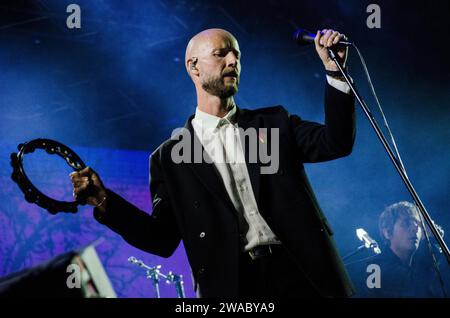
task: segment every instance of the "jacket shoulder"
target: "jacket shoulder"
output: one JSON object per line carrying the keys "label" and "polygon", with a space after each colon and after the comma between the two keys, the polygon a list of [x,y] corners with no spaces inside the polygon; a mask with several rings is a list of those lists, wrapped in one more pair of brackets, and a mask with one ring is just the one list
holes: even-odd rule
{"label": "jacket shoulder", "polygon": [[174,145],[177,141],[170,138],[168,139],[167,139],[158,146],[150,155],[150,159],[157,160],[161,161],[163,154],[172,149]]}
{"label": "jacket shoulder", "polygon": [[265,107],[249,110],[251,109],[241,109],[242,112],[248,115],[255,115],[253,116],[261,115],[266,116],[283,114],[287,114],[287,110],[282,106],[281,105],[277,105],[275,106]]}
{"label": "jacket shoulder", "polygon": [[184,138],[187,137],[189,138],[191,133],[190,132],[188,128],[184,127],[179,127],[173,131],[171,137],[162,142],[150,155],[150,159],[157,160],[161,161],[164,155],[166,154],[170,154],[172,150],[172,148]]}

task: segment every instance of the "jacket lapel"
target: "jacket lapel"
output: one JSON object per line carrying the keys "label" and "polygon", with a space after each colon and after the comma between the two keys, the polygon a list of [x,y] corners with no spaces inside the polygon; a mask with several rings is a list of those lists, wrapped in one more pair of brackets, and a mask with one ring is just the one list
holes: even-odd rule
{"label": "jacket lapel", "polygon": [[191,162],[186,165],[194,172],[194,173],[210,192],[214,195],[220,200],[224,202],[231,209],[237,213],[229,197],[220,175],[213,163],[208,163],[204,161],[202,157],[202,161],[200,163],[196,163],[194,159],[195,145],[201,146],[201,156],[208,156],[208,162],[212,162],[211,158],[208,155],[196,134],[191,123],[194,116],[191,116],[185,124],[185,128],[189,130],[190,134],[189,135],[191,139]]}
{"label": "jacket lapel", "polygon": [[[194,173],[205,186],[219,199],[229,206],[233,211],[237,212],[229,197],[220,175],[213,163],[207,163],[202,160],[202,163],[195,163],[194,158],[194,151],[192,151],[191,154],[191,163],[186,164],[192,169]],[[256,202],[259,208],[260,190],[260,172],[261,166],[259,161],[250,163],[249,147],[248,142],[246,143],[244,137],[241,133],[241,143],[244,150],[245,159]],[[238,127],[243,129],[245,131],[249,128],[255,129],[258,137],[259,129],[262,125],[262,119],[259,117],[251,116],[251,111],[241,109],[237,107],[237,119]],[[185,124],[185,128],[189,130],[190,134],[192,149],[194,149],[194,144],[201,145],[202,156],[208,156],[208,161],[212,162],[194,131],[191,121],[194,117],[194,115],[192,115]]]}

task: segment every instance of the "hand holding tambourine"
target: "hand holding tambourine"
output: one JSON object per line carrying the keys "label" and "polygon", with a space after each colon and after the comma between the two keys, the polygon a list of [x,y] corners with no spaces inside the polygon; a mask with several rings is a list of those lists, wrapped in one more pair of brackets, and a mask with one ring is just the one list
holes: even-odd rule
{"label": "hand holding tambourine", "polygon": [[70,175],[73,187],[73,195],[75,200],[83,204],[87,203],[88,204],[95,207],[104,208],[106,201],[106,189],[103,184],[101,180],[95,171],[89,167],[87,167],[81,170],[72,172]]}
{"label": "hand holding tambourine", "polygon": [[[60,212],[77,212],[79,204],[89,204],[103,209],[106,203],[106,190],[97,174],[91,168],[87,168],[83,162],[75,152],[66,146],[56,141],[48,139],[35,139],[28,142],[18,145],[19,153],[12,153],[10,157],[13,170],[11,178],[19,187],[24,194],[26,201],[33,203],[47,210],[52,214]],[[26,154],[32,153],[38,149],[44,150],[50,155],[56,155],[64,159],[69,166],[75,171],[70,176],[73,186],[73,193],[75,200],[71,202],[55,200],[42,192],[33,184],[27,175],[24,168],[23,159]]]}

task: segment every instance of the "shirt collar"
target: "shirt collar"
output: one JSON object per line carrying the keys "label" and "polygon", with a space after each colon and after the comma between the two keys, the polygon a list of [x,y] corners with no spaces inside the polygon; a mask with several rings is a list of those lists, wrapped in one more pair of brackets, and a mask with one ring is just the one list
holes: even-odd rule
{"label": "shirt collar", "polygon": [[234,104],[233,106],[223,118],[209,114],[200,110],[197,106],[196,110],[194,120],[197,121],[201,122],[202,126],[207,129],[212,129],[219,128],[225,124],[227,123],[234,124],[235,122],[236,112],[236,108],[237,108]]}

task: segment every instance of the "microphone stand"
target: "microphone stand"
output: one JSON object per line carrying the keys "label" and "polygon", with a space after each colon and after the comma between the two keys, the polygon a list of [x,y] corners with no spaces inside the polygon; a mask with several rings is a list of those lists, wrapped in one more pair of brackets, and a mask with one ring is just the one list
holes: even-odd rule
{"label": "microphone stand", "polygon": [[338,60],[332,49],[328,48],[329,55],[334,62],[345,79],[356,98],[382,144],[400,176],[409,192],[414,200],[422,216],[426,221],[430,229],[437,241],[450,266],[450,251],[436,227],[417,193],[407,175],[398,161],[379,126],[365,102],[354,86],[353,82]]}
{"label": "microphone stand", "polygon": [[146,265],[142,260],[137,260],[134,256],[128,257],[128,261],[146,269],[147,278],[151,280],[153,285],[155,289],[155,294],[156,298],[161,298],[160,291],[160,277],[164,278],[168,284],[173,283],[175,286],[178,299],[179,298],[185,298],[184,286],[183,277],[182,275],[178,275],[170,271],[167,275],[160,272],[161,265],[159,265],[152,267]]}
{"label": "microphone stand", "polygon": [[346,255],[342,257],[342,261],[344,262],[360,252],[365,249],[365,244],[361,245],[357,248],[357,249]]}

